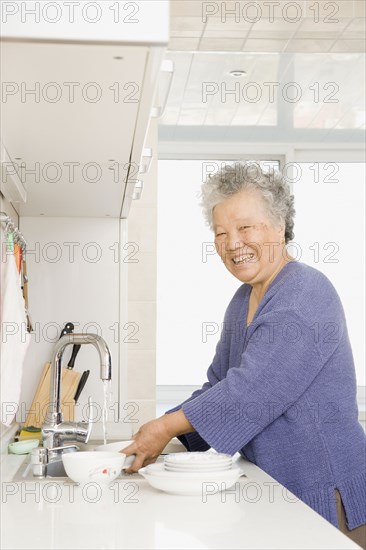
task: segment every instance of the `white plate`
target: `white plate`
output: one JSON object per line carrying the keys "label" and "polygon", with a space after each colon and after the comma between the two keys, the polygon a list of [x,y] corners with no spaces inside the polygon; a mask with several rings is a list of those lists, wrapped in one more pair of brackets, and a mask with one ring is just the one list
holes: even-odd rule
{"label": "white plate", "polygon": [[198,464],[202,465],[213,464],[232,463],[232,456],[225,454],[208,451],[206,452],[191,452],[175,453],[165,456],[164,462],[167,464],[177,465]]}
{"label": "white plate", "polygon": [[165,469],[164,464],[160,462],[156,462],[147,466],[149,475],[165,476],[176,477],[181,477],[185,479],[190,477],[202,479],[211,478],[222,475],[228,475],[228,472],[235,471],[239,468],[237,466],[233,467],[229,470],[223,471],[219,470],[205,471],[197,472],[199,471],[191,471],[185,472],[169,471]]}
{"label": "white plate", "polygon": [[165,470],[169,471],[180,472],[196,472],[219,471],[223,471],[228,470],[232,468],[232,464],[223,465],[217,464],[219,465],[209,465],[205,466],[193,465],[188,468],[182,468],[177,466],[173,466],[166,464],[164,464],[165,468]]}
{"label": "white plate", "polygon": [[241,469],[235,466],[230,470],[222,472],[190,473],[181,473],[169,472],[164,469],[164,464],[160,463],[155,463],[140,469],[139,472],[148,482],[153,487],[165,492],[182,495],[204,495],[206,490],[217,492],[221,492],[230,488],[238,481],[241,476],[245,475]]}

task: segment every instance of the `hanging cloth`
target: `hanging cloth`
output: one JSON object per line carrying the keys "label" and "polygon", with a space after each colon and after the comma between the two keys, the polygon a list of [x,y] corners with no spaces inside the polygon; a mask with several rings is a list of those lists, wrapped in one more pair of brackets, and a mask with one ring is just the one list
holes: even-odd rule
{"label": "hanging cloth", "polygon": [[22,248],[18,245],[20,244],[15,243],[14,246],[14,253],[17,269],[19,274],[20,274],[22,265]]}
{"label": "hanging cloth", "polygon": [[11,424],[15,417],[19,405],[24,358],[30,342],[30,335],[26,329],[27,325],[25,305],[19,280],[19,275],[14,255],[11,251],[11,240],[1,229],[1,237],[0,242],[7,245],[0,247],[1,286],[0,299],[0,354],[1,358],[0,381],[0,394],[1,406],[0,421],[7,426]]}

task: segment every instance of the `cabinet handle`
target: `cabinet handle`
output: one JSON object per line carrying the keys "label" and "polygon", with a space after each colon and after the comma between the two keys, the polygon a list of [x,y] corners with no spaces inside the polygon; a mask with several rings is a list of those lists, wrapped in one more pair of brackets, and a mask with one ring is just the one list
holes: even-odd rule
{"label": "cabinet handle", "polygon": [[[155,118],[160,118],[164,114],[170,92],[172,84],[174,73],[174,64],[172,60],[164,60],[162,64],[161,73],[166,74],[167,76],[167,83],[163,100],[162,105],[157,107],[153,107],[151,111],[151,116]],[[159,84],[158,89],[159,91]]]}
{"label": "cabinet handle", "polygon": [[[141,162],[139,172],[140,174],[144,174],[148,173],[150,168],[153,156],[153,152],[152,148],[144,148],[142,154],[141,158]],[[146,162],[144,162],[144,159],[146,159]]]}
{"label": "cabinet handle", "polygon": [[142,180],[138,180],[135,185],[134,190],[132,196],[132,200],[139,200],[141,197],[143,189],[143,182]]}

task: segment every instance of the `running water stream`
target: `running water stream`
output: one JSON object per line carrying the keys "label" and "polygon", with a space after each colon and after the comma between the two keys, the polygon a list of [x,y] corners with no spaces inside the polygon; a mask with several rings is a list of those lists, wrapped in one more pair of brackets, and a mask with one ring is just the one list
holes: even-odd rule
{"label": "running water stream", "polygon": [[111,402],[112,391],[111,390],[111,380],[103,380],[103,389],[104,397],[103,402],[102,417],[103,437],[104,445],[107,444],[107,440],[108,434],[107,430],[108,416],[108,412]]}

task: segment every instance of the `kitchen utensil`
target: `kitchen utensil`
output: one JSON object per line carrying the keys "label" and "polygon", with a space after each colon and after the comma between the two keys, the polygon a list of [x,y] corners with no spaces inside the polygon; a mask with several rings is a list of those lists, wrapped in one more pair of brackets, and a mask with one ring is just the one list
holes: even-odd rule
{"label": "kitchen utensil", "polygon": [[30,426],[26,428],[22,428],[19,433],[16,437],[17,440],[20,441],[32,439],[36,439],[41,440],[42,438],[41,429]]}
{"label": "kitchen utensil", "polygon": [[29,311],[28,285],[27,267],[25,255],[22,255],[22,289],[25,307],[27,330],[28,332],[32,332],[33,330],[32,322],[31,317]]}
{"label": "kitchen utensil", "polygon": [[165,492],[182,495],[202,495],[205,489],[206,484],[210,484],[211,491],[213,486],[219,492],[229,489],[245,474],[239,467],[233,466],[230,470],[215,472],[191,472],[179,473],[166,471],[163,463],[155,463],[139,469],[138,473],[142,475],[148,482],[153,487]]}
{"label": "kitchen utensil", "polygon": [[75,360],[78,353],[81,347],[82,346],[78,344],[74,344],[73,347],[71,356],[69,362],[67,366],[68,369],[72,370],[74,367]]}
{"label": "kitchen utensil", "polygon": [[84,387],[89,376],[90,372],[90,370],[85,370],[87,371],[84,371],[81,377],[75,393],[74,398],[75,403],[77,402]]}
{"label": "kitchen utensil", "polygon": [[[32,426],[40,429],[44,423],[47,413],[50,395],[51,371],[51,363],[47,362],[43,369],[38,386],[25,422],[24,427]],[[65,421],[74,421],[74,407],[75,403],[73,399],[81,376],[80,373],[62,367],[62,388],[61,403],[63,416]],[[72,333],[74,326],[72,323],[67,323],[61,333],[60,338],[65,334]]]}
{"label": "kitchen utensil", "polygon": [[81,483],[95,482],[103,484],[109,484],[117,478],[123,468],[127,468],[132,464],[134,457],[127,457],[123,453],[113,452],[101,452],[87,451],[89,452],[63,453],[62,460],[67,474],[74,482]]}

